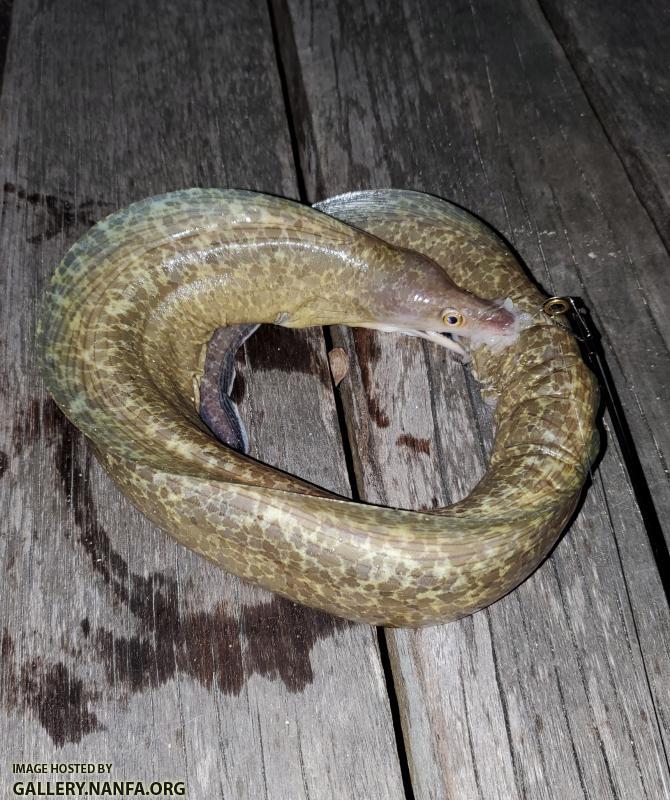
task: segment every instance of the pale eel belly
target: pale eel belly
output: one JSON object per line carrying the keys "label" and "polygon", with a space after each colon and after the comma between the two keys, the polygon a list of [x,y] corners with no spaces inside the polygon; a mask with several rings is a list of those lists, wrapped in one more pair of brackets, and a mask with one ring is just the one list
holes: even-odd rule
{"label": "pale eel belly", "polygon": [[[452,620],[482,608],[517,586],[545,557],[573,513],[597,450],[597,385],[568,329],[540,312],[545,296],[532,284],[509,249],[487,226],[456,206],[425,194],[391,190],[353,193],[325,201],[314,209],[280,198],[236,190],[192,189],[151,198],[123,209],[97,224],[71,248],[57,269],[46,292],[37,331],[46,385],[59,407],[90,440],[98,459],[118,486],[145,515],[185,545],[228,571],[301,603],[355,620],[390,626],[419,626]],[[261,322],[296,327],[337,323],[399,329],[438,339],[451,327],[489,397],[495,398],[495,440],[487,472],[468,497],[453,505],[427,512],[404,511],[351,502],[245,456],[236,425],[236,410],[225,407],[231,379],[224,364],[217,380],[224,387],[221,419],[215,403],[199,415],[197,394],[203,386],[203,355],[215,331],[236,325],[246,332]],[[204,403],[217,395],[209,385]],[[443,296],[445,311],[435,311]]]}

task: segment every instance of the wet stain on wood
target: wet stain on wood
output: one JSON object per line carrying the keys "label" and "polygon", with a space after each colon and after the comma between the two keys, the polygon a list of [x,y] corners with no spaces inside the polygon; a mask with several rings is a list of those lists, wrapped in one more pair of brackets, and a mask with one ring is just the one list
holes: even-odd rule
{"label": "wet stain on wood", "polygon": [[0,82],[2,79],[6,58],[7,46],[9,39],[9,34],[11,23],[12,10],[13,0],[0,0]]}
{"label": "wet stain on wood", "polygon": [[316,376],[326,385],[330,385],[330,380],[323,366],[315,359],[314,354],[310,345],[301,331],[268,324],[262,325],[259,329],[246,343],[246,351],[250,363],[255,370],[263,370],[267,371],[276,370],[287,373],[297,372]]}
{"label": "wet stain on wood", "polygon": [[0,450],[0,479],[3,477],[8,467],[9,460],[7,455],[4,451]]}
{"label": "wet stain on wood", "polygon": [[246,381],[243,375],[238,370],[236,373],[230,395],[233,402],[237,404],[240,404],[244,397],[246,392]]}
{"label": "wet stain on wood", "polygon": [[390,421],[387,415],[381,409],[377,398],[367,396],[367,402],[368,412],[379,428],[385,428],[390,425]]}
{"label": "wet stain on wood", "polygon": [[28,204],[36,209],[43,211],[44,216],[40,219],[39,215],[35,216],[35,227],[41,228],[41,232],[28,237],[27,241],[32,244],[50,239],[61,233],[70,231],[76,226],[91,227],[111,210],[110,205],[102,200],[84,199],[75,205],[72,194],[64,191],[61,196],[39,192],[29,192],[26,188],[7,182],[4,186],[3,206],[7,205],[13,196],[18,204]]}
{"label": "wet stain on wood", "polygon": [[274,597],[270,602],[245,608],[242,613],[242,626],[248,641],[248,648],[245,653],[245,665],[249,674],[256,672],[268,678],[280,677],[290,692],[299,692],[313,681],[310,653],[315,643],[350,625],[346,620],[316,611],[279,597]]}
{"label": "wet stain on wood", "polygon": [[425,438],[418,438],[408,434],[401,434],[396,440],[396,445],[407,447],[415,453],[430,455],[430,440]]}
{"label": "wet stain on wood", "polygon": [[72,674],[63,662],[45,663],[39,658],[17,665],[15,661],[14,644],[10,633],[4,629],[1,646],[3,673],[3,680],[0,686],[0,697],[7,708],[32,712],[57,746],[62,747],[67,743],[78,743],[89,733],[105,729],[98,720],[94,712],[89,710],[89,704],[97,699],[97,694],[86,690],[83,681]]}
{"label": "wet stain on wood", "polygon": [[41,405],[39,401],[34,399],[25,408],[21,408],[16,412],[12,433],[12,444],[16,455],[21,455],[25,446],[31,445],[39,438],[41,430]]}
{"label": "wet stain on wood", "polygon": [[56,469],[66,501],[71,506],[75,523],[79,532],[79,540],[90,557],[93,567],[111,587],[118,599],[128,603],[130,599],[127,583],[128,570],[124,560],[111,547],[107,532],[99,522],[88,481],[91,457],[90,451],[85,450],[83,463],[79,451],[83,449],[83,436],[66,418],[50,397],[43,406],[42,422],[46,439],[54,442],[54,457]]}
{"label": "wet stain on wood", "polygon": [[242,402],[246,394],[246,380],[243,371],[247,364],[246,354],[245,349],[248,343],[246,343],[238,349],[235,355],[235,362],[236,370],[233,384],[230,395],[231,399],[238,405]]}
{"label": "wet stain on wood", "polygon": [[362,328],[353,329],[353,335],[368,411],[370,416],[379,428],[384,428],[390,425],[389,417],[381,408],[378,400],[373,391],[370,365],[376,363],[380,357],[380,350],[374,338],[374,332]]}
{"label": "wet stain on wood", "polygon": [[209,689],[215,686],[224,694],[239,695],[247,679],[255,672],[271,679],[281,679],[290,692],[300,692],[313,681],[310,652],[317,641],[348,625],[346,621],[313,611],[275,596],[268,602],[242,608],[239,618],[229,615],[221,604],[210,611],[181,614],[176,603],[176,582],[168,594],[154,593],[152,602],[158,602],[152,626],[143,623],[142,632],[131,637],[117,636],[104,629],[97,631],[95,638],[97,650],[103,661],[110,681],[121,682],[133,693],[160,686],[175,676],[177,672],[187,675]]}
{"label": "wet stain on wood", "polygon": [[[207,688],[217,687],[222,693],[237,695],[242,691],[245,681],[254,673],[283,681],[289,691],[299,692],[314,680],[310,653],[315,644],[351,623],[307,608],[276,596],[260,604],[244,606],[234,617],[221,603],[208,611],[184,612],[180,607],[177,580],[157,572],[146,576],[134,574],[125,560],[114,548],[108,533],[99,520],[89,482],[91,455],[82,436],[49,398],[42,407],[28,412],[30,419],[21,429],[40,430],[53,445],[53,454],[61,488],[72,511],[80,543],[89,558],[92,569],[107,583],[117,600],[127,606],[138,623],[134,636],[119,635],[103,627],[95,628],[87,617],[79,622],[83,637],[100,657],[110,683],[124,684],[129,695],[162,685],[180,671]],[[60,661],[48,664],[39,660],[18,668],[3,699],[15,707],[30,708],[57,745],[81,739],[86,733],[101,729],[98,720],[88,706],[98,695]],[[10,635],[3,642],[3,652],[13,649]]]}
{"label": "wet stain on wood", "polygon": [[86,691],[82,680],[71,675],[66,666],[60,662],[47,666],[41,671],[38,665],[29,669],[25,667],[22,672],[22,684],[23,696],[27,703],[57,746],[62,746],[67,742],[79,742],[87,734],[105,729],[97,720],[96,714],[88,710],[88,704],[97,696]]}

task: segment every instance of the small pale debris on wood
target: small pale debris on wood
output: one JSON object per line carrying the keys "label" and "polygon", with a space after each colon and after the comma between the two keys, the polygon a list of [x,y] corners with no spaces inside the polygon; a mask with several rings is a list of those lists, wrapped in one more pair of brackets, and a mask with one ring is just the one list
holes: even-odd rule
{"label": "small pale debris on wood", "polygon": [[346,352],[343,348],[337,347],[328,352],[328,358],[332,376],[336,387],[337,387],[349,371],[349,358]]}

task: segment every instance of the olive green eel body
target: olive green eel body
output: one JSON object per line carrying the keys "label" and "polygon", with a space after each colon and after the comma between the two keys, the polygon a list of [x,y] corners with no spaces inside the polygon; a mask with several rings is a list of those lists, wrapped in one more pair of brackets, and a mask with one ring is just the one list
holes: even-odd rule
{"label": "olive green eel body", "polygon": [[[181,542],[226,570],[297,601],[352,619],[391,626],[418,626],[451,620],[485,607],[518,585],[545,557],[573,512],[599,443],[596,427],[597,387],[570,332],[540,312],[545,296],[529,281],[508,248],[479,220],[445,201],[415,192],[377,191],[346,194],[318,205],[320,212],[286,200],[249,192],[194,188],[139,202],[97,224],[71,248],[55,272],[44,301],[38,333],[46,385],[61,409],[90,439],[97,457],[119,487],[145,515]],[[348,501],[233,451],[214,439],[195,411],[194,390],[202,371],[203,351],[214,330],[225,325],[268,322],[294,326],[382,322],[393,314],[394,291],[423,277],[421,262],[408,261],[399,247],[423,253],[439,264],[456,284],[487,300],[507,298],[533,318],[514,343],[500,350],[480,343],[469,348],[476,374],[488,394],[496,398],[494,447],[486,474],[470,495],[452,506],[428,512],[396,510]],[[372,303],[390,306],[369,311]]]}

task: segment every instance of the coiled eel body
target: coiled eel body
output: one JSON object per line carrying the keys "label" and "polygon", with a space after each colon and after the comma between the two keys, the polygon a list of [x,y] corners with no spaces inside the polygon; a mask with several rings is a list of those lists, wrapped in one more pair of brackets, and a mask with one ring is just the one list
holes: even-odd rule
{"label": "coiled eel body", "polygon": [[[573,512],[599,443],[595,424],[598,390],[570,332],[540,311],[545,296],[530,282],[505,244],[473,216],[445,201],[416,192],[388,191],[358,192],[324,201],[314,210],[288,200],[250,192],[191,189],[141,201],[101,221],[73,246],[58,267],[47,290],[37,331],[46,384],[59,407],[88,437],[101,464],[131,501],[157,525],[225,570],[292,599],[350,619],[391,626],[419,626],[457,619],[488,605],[518,585],[545,557]],[[484,321],[493,301],[508,298],[528,319],[514,342],[503,348],[490,347],[485,337],[464,339],[485,392],[496,399],[494,446],[487,472],[469,496],[451,506],[423,513],[350,502],[238,453],[215,440],[196,412],[193,387],[202,373],[204,349],[216,329],[233,324],[271,322],[295,327],[336,323],[382,327],[388,321],[425,329],[421,311],[398,318],[396,310],[420,295],[410,293],[434,262],[459,286],[483,299],[470,310]]]}

